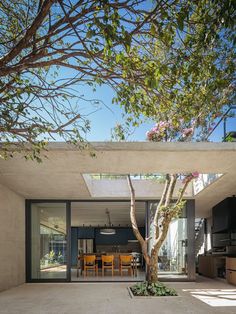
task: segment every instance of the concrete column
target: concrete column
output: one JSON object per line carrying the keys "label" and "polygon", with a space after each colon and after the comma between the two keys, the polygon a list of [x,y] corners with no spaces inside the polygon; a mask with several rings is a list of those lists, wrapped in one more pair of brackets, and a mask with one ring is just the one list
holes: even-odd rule
{"label": "concrete column", "polygon": [[21,284],[25,282],[25,203],[24,198],[9,189],[5,186],[0,184],[0,291],[5,290],[10,288]]}

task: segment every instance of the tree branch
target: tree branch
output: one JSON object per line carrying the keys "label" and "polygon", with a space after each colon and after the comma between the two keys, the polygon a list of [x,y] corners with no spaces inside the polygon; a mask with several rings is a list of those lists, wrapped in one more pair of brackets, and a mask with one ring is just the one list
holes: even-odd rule
{"label": "tree branch", "polygon": [[172,198],[174,190],[176,184],[177,176],[175,174],[171,174],[170,176],[171,180],[170,178],[170,183],[168,189],[168,190],[165,201],[165,207],[168,206]]}
{"label": "tree branch", "polygon": [[157,207],[153,220],[155,230],[154,239],[157,239],[159,236],[159,227],[158,222],[160,215],[159,211],[164,201],[165,200],[169,185],[170,185],[170,178],[169,174],[166,174],[166,178],[165,185],[163,190],[162,195]]}
{"label": "tree branch", "polygon": [[193,177],[188,178],[190,179],[187,178],[182,189],[181,189],[177,200],[174,206],[174,207],[178,206],[178,205],[181,201],[187,188],[189,184],[193,179]]}
{"label": "tree branch", "polygon": [[56,0],[45,0],[38,14],[30,27],[26,32],[24,36],[13,48],[10,52],[1,59],[0,60],[0,67],[1,67],[8,63],[16,57],[19,53],[24,48],[40,26],[48,13],[52,5],[55,1]]}
{"label": "tree branch", "polygon": [[130,191],[131,200],[130,207],[130,216],[132,228],[135,235],[141,246],[142,252],[146,261],[148,262],[149,261],[148,250],[147,245],[150,238],[147,238],[145,241],[144,239],[140,233],[137,223],[136,218],[135,198],[135,191],[131,180],[130,175],[127,175],[127,180]]}

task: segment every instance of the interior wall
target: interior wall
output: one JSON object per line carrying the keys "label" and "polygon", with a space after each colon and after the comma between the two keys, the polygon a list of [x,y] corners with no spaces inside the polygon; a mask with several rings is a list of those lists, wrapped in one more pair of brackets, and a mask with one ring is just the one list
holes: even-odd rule
{"label": "interior wall", "polygon": [[207,218],[207,228],[206,233],[207,231],[206,240],[206,250],[207,252],[212,250],[212,238],[211,240],[212,234],[212,229],[211,231],[212,225],[212,217],[208,217],[210,218]]}
{"label": "interior wall", "polygon": [[25,202],[24,198],[15,193],[4,186],[0,184],[0,291],[5,290],[10,288],[21,284],[25,282]]}

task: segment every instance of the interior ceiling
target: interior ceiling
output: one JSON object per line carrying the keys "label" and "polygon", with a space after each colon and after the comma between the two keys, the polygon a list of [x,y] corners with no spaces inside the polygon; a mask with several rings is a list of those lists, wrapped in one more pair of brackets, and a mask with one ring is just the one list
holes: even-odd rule
{"label": "interior ceiling", "polygon": [[[106,209],[108,209],[110,216],[111,224],[115,226],[124,226],[131,225],[130,220],[130,202],[73,202],[71,206],[71,222],[72,226],[96,226],[94,227],[108,225],[108,218],[106,213]],[[145,226],[145,202],[136,202],[136,216],[137,222],[139,226]]]}
{"label": "interior ceiling", "polygon": [[[111,224],[114,226],[120,226],[122,227],[131,226],[130,219],[130,202],[71,202],[71,226],[76,227],[82,226],[87,227],[91,226],[94,227],[101,227],[108,226],[108,218],[106,213],[106,209],[109,209]],[[66,228],[66,209],[65,204],[59,203],[37,203],[32,205],[34,209],[34,207],[38,208],[40,215],[40,222],[44,225],[59,231],[65,232]],[[145,202],[136,202],[136,216],[137,222],[140,227],[145,225]]]}

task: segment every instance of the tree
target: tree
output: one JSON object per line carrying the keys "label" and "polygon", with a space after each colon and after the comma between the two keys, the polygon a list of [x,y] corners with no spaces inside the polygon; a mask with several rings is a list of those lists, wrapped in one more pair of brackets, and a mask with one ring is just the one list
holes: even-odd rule
{"label": "tree", "polygon": [[156,17],[161,2],[145,8],[146,1],[133,0],[115,1],[43,0],[13,0],[11,1],[0,1],[0,20],[1,26],[0,37],[0,140],[4,158],[11,157],[15,150],[24,150],[26,158],[40,159],[40,153],[50,139],[54,140],[60,138],[74,143],[83,142],[85,133],[89,128],[89,121],[81,114],[80,101],[84,100],[96,103],[100,101],[82,95],[83,83],[93,87],[97,84],[112,84],[121,79],[121,75],[109,60],[117,51],[128,50],[131,43],[132,36],[142,33],[146,27]]}
{"label": "tree", "polygon": [[[15,150],[24,150],[26,158],[35,158],[40,160],[40,152],[46,145],[49,139],[55,140],[60,138],[75,143],[84,142],[84,135],[89,128],[89,122],[86,116],[82,115],[80,104],[82,100],[97,104],[100,100],[92,99],[83,95],[83,84],[87,84],[93,88],[98,85],[107,84],[113,87],[118,93],[117,99],[126,107],[126,111],[130,112],[132,106],[137,100],[137,107],[143,97],[146,104],[150,101],[143,91],[137,91],[137,83],[142,85],[144,90],[148,91],[158,82],[157,78],[163,76],[167,64],[167,59],[163,62],[163,68],[159,68],[159,74],[154,72],[152,63],[145,62],[143,52],[140,60],[139,48],[148,46],[157,39],[168,46],[172,46],[175,58],[180,64],[184,51],[176,47],[173,41],[173,31],[178,25],[178,31],[182,34],[187,22],[193,29],[187,45],[201,45],[203,36],[206,44],[210,41],[216,28],[220,23],[227,26],[233,23],[231,1],[208,1],[203,5],[198,1],[191,3],[187,1],[176,0],[168,1],[162,0],[151,2],[144,0],[104,1],[74,0],[67,1],[59,0],[24,0],[14,1],[0,1],[0,20],[1,24],[0,37],[0,139],[4,159],[11,155]],[[196,13],[196,21],[188,20],[192,10],[192,5],[201,11]],[[212,26],[206,29],[199,20],[203,17],[210,20]],[[203,13],[207,5],[217,6],[213,16],[209,16],[210,8]],[[197,33],[194,27],[198,24],[201,31],[192,44],[191,41]],[[123,102],[124,98],[128,99],[124,93],[129,94],[131,107]],[[151,104],[144,107],[147,112],[152,108]],[[228,68],[233,65],[230,58]],[[173,67],[171,74],[175,73]],[[134,109],[134,114],[139,115]],[[177,71],[174,77],[178,77]],[[151,100],[156,101],[153,96]]]}
{"label": "tree", "polygon": [[[192,181],[194,179],[198,177],[199,173],[195,171],[187,174],[177,174],[169,173],[165,175],[165,183],[163,191],[154,214],[153,221],[154,231],[152,235],[146,239],[144,239],[139,231],[136,219],[135,200],[135,191],[129,174],[127,177],[128,185],[130,190],[131,200],[130,217],[133,231],[141,246],[142,252],[147,265],[148,273],[148,281],[155,284],[158,280],[158,254],[160,249],[166,238],[169,228],[169,226],[172,220],[178,218],[182,211],[185,205],[184,194],[188,186]],[[181,138],[188,140],[192,136],[193,128],[182,128],[171,125],[171,122],[167,122],[161,121],[155,125],[155,127],[147,133],[148,139],[155,142],[160,141],[162,138],[165,142],[169,132],[179,134]],[[174,193],[176,190],[176,185],[180,179],[184,185],[179,189],[177,199]],[[149,247],[151,238],[152,240],[151,248]]]}
{"label": "tree", "polygon": [[[156,125],[147,133],[147,139],[156,142],[166,142],[179,141],[184,142],[205,140],[216,119],[221,116],[225,109],[234,103],[235,93],[235,7],[231,1],[195,1],[191,2],[183,2],[173,15],[177,18],[168,19],[172,8],[163,13],[164,28],[153,21],[152,31],[158,34],[154,40],[144,40],[131,48],[128,55],[120,60],[120,65],[123,69],[127,82],[121,82],[117,90],[118,97],[114,100],[122,105],[127,116],[127,124],[135,126],[146,118],[157,121]],[[152,244],[149,249],[150,238],[144,239],[139,231],[135,215],[135,191],[129,174],[127,178],[131,196],[131,202],[130,217],[134,233],[140,244],[148,269],[148,281],[153,283],[158,281],[158,254],[161,246],[166,238],[170,223],[173,219],[178,217],[185,205],[184,194],[188,186],[198,175],[197,168],[195,172],[185,174],[171,173],[165,174],[165,185],[153,218],[154,226],[154,233],[152,237]],[[174,197],[175,186],[180,179],[184,184],[178,192],[178,197]]]}

